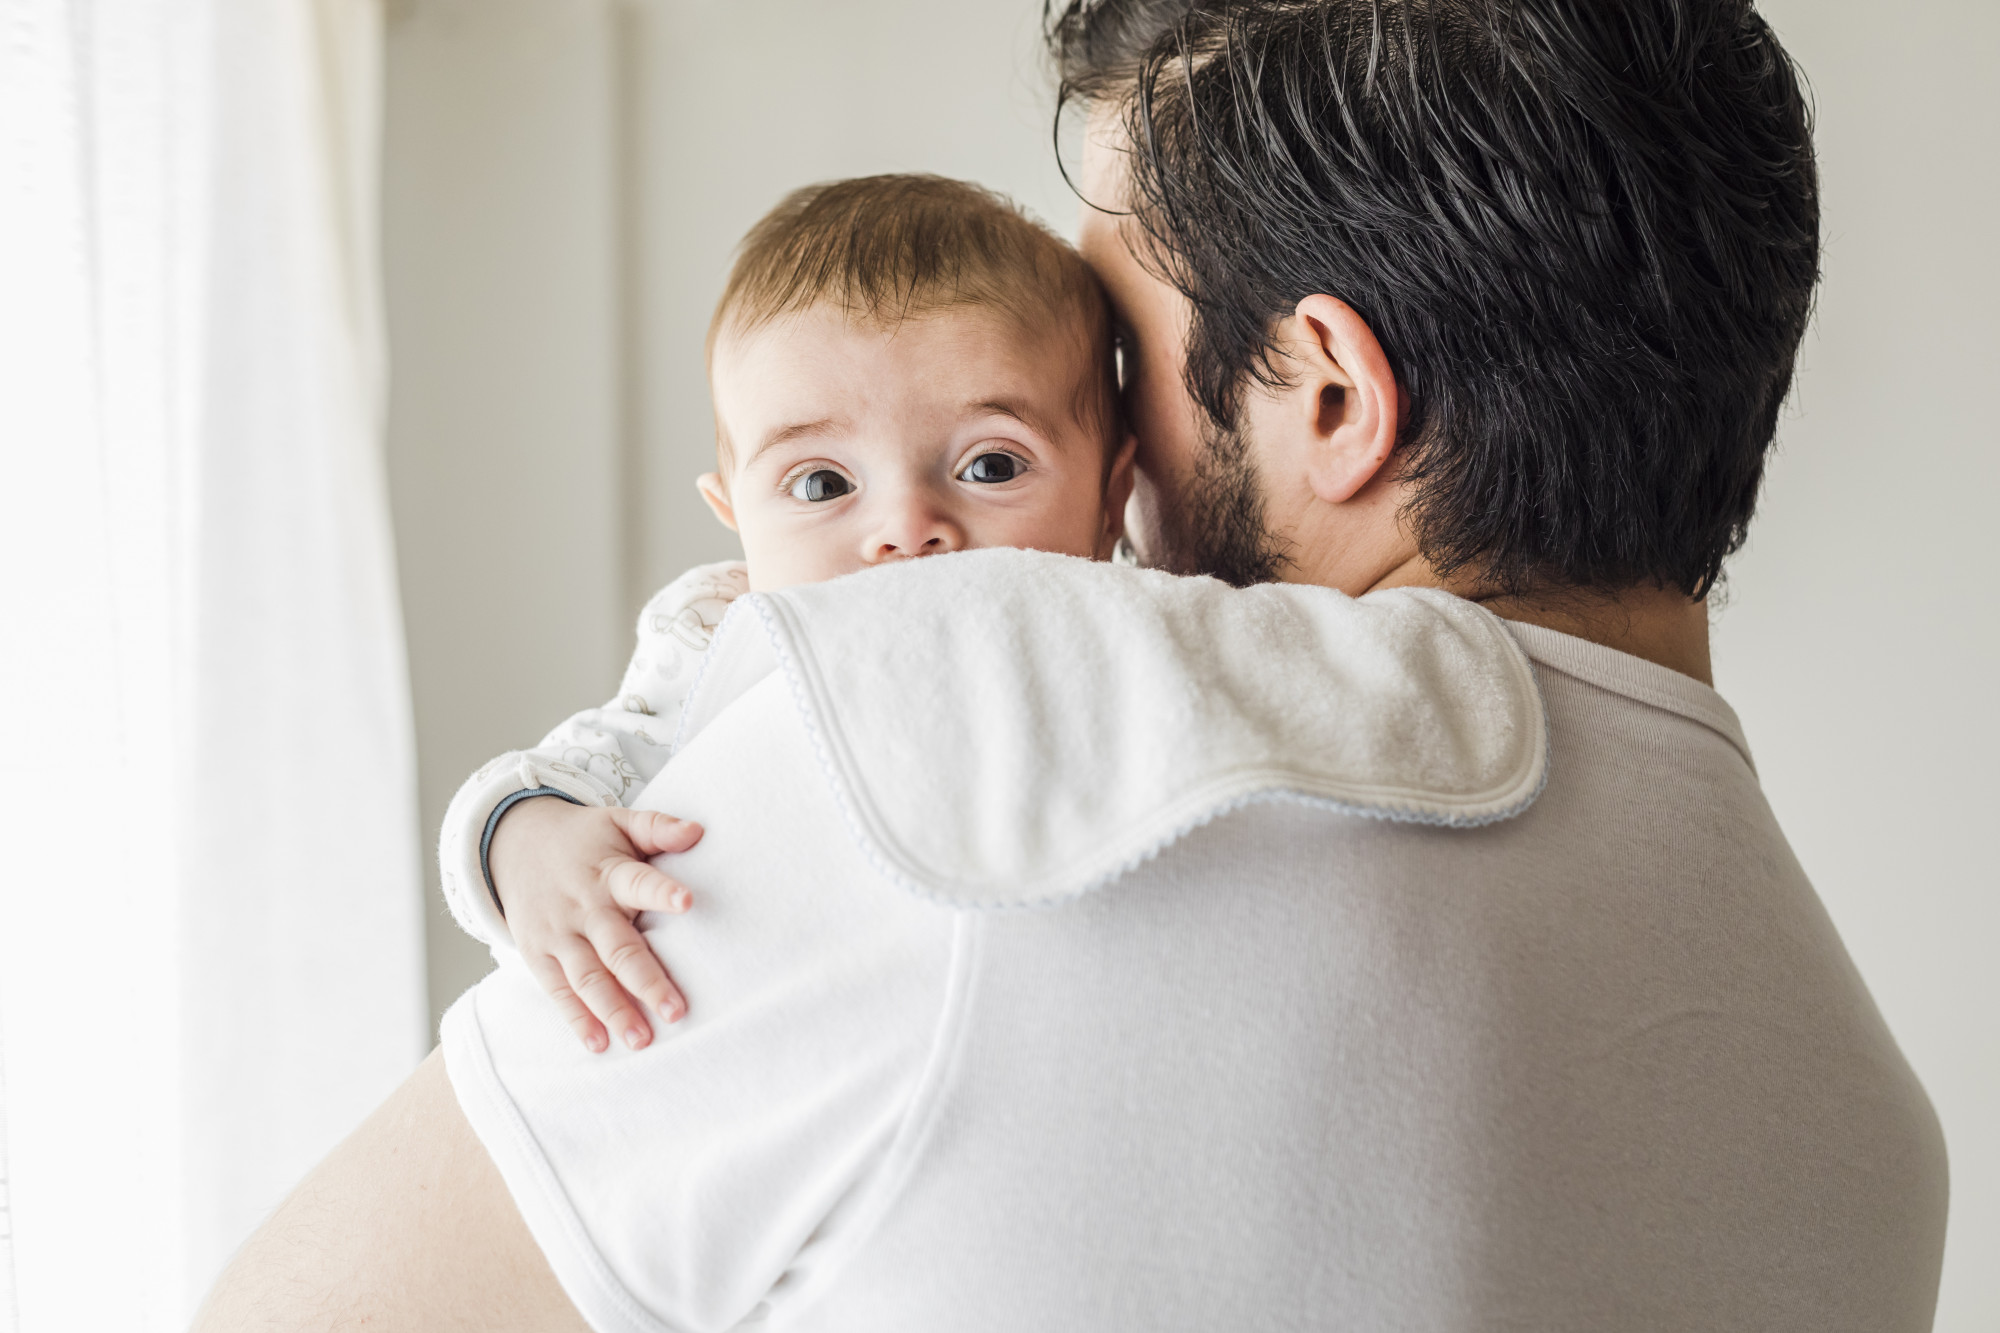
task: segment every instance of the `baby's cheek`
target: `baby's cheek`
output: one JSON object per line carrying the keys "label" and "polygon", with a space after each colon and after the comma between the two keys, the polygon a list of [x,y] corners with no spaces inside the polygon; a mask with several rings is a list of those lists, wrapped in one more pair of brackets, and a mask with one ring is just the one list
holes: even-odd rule
{"label": "baby's cheek", "polygon": [[1092,481],[1080,483],[1052,498],[1049,504],[1029,515],[1016,533],[1004,544],[1088,558],[1097,558],[1104,528],[1104,512],[1101,489]]}
{"label": "baby's cheek", "polygon": [[745,524],[742,533],[751,591],[762,592],[827,581],[864,567],[853,541],[843,541],[839,525],[825,525],[809,531],[774,531]]}

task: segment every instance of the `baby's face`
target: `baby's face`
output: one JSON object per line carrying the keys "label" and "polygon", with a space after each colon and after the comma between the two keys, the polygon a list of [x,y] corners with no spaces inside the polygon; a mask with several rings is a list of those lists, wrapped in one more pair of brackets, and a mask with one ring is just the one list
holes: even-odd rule
{"label": "baby's face", "polygon": [[1034,331],[1002,313],[972,305],[915,317],[887,329],[852,320],[840,309],[822,305],[720,341],[714,350],[711,381],[718,422],[726,437],[725,476],[703,476],[701,492],[742,541],[753,589],[819,581],[887,562],[980,547],[1021,547],[1103,559],[1116,542],[1130,479],[1130,451],[1089,418],[1087,388],[1096,369],[1078,338]]}

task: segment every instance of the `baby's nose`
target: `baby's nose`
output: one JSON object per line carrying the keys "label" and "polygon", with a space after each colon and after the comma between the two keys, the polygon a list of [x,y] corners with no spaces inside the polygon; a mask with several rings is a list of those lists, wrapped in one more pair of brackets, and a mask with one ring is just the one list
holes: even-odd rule
{"label": "baby's nose", "polygon": [[942,508],[928,501],[927,497],[912,495],[893,505],[872,535],[864,555],[870,564],[940,554],[963,548],[965,539],[962,530]]}

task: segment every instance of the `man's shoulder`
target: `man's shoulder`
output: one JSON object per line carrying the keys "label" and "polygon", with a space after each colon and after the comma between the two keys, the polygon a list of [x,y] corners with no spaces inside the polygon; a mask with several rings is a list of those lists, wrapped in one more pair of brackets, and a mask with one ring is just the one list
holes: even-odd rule
{"label": "man's shoulder", "polygon": [[961,906],[1051,902],[1113,879],[1213,817],[1252,800],[1286,798],[1392,820],[1463,826],[1510,818],[1531,804],[1546,778],[1546,730],[1533,669],[1499,619],[1449,594],[1413,589],[1353,599],[1328,589],[1285,584],[1248,588],[1028,551],[979,551],[741,599],[728,616],[681,725],[684,746],[758,682],[777,675],[853,833],[888,876],[921,895]]}

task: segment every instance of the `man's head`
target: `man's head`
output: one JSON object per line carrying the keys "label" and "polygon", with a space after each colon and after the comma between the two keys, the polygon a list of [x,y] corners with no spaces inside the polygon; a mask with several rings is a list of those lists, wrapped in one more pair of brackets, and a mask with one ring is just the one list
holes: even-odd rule
{"label": "man's head", "polygon": [[746,236],[711,325],[708,363],[717,419],[719,469],[700,480],[705,499],[743,541],[754,587],[769,588],[828,578],[886,561],[981,546],[1021,546],[1085,556],[1106,556],[1120,534],[1132,463],[1117,405],[1110,317],[1100,286],[1075,251],[1005,201],[977,186],[930,176],[879,176],[810,187],[790,195]]}
{"label": "man's head", "polygon": [[1159,562],[1244,579],[1286,574],[1359,590],[1381,579],[1406,552],[1459,585],[1489,589],[1662,587],[1702,596],[1743,537],[1810,308],[1818,263],[1817,188],[1807,107],[1789,58],[1746,0],[1073,0],[1049,24],[1068,100],[1089,104],[1083,249],[1105,278],[1127,332],[1128,407],[1141,447],[1137,543]]}

